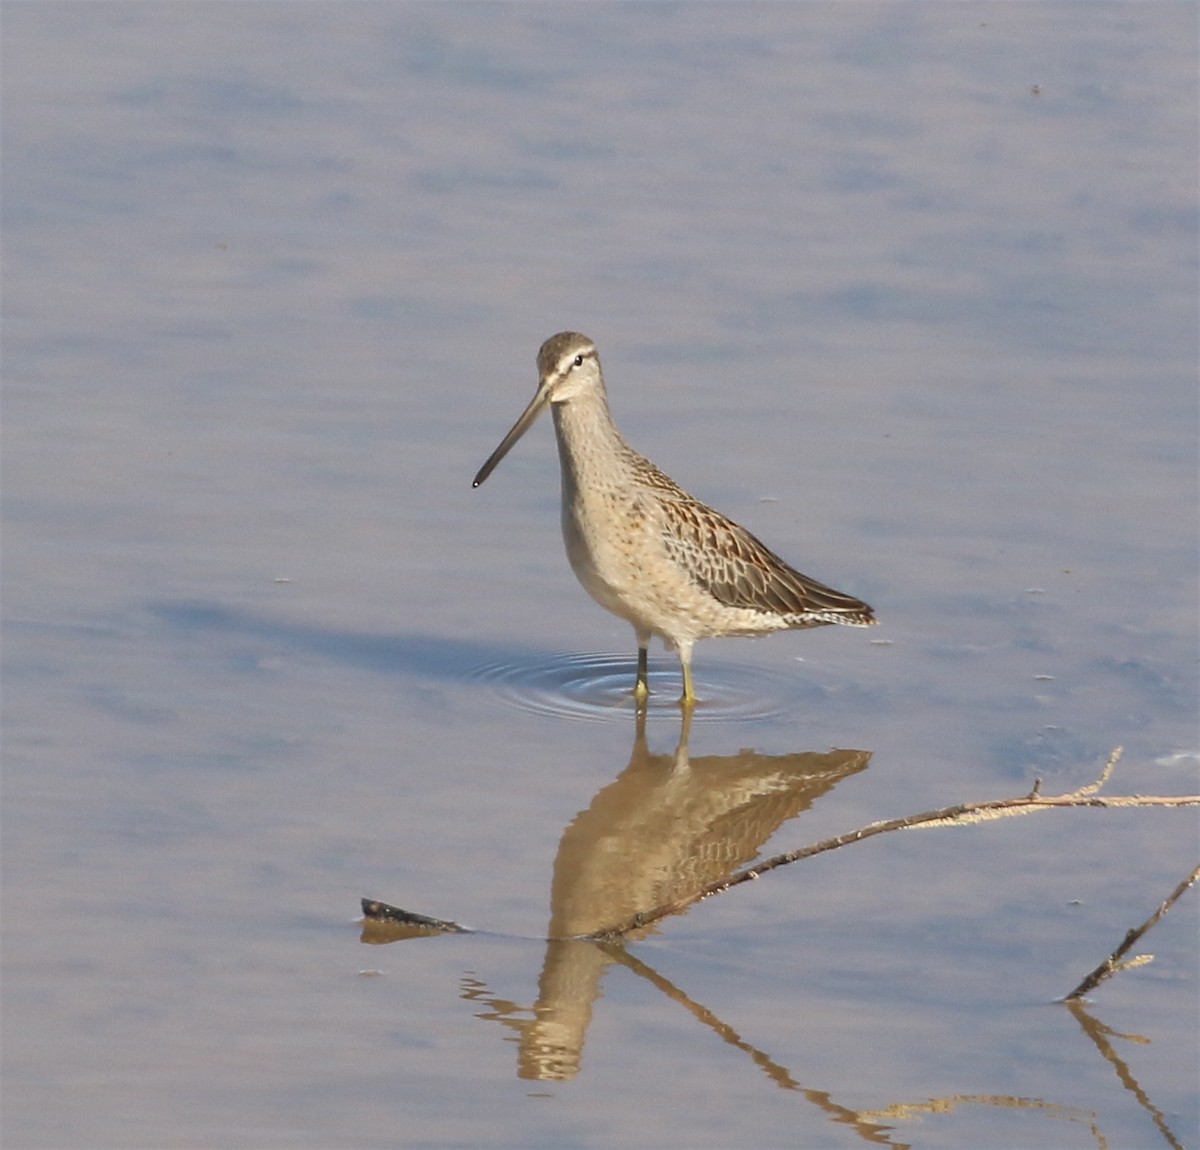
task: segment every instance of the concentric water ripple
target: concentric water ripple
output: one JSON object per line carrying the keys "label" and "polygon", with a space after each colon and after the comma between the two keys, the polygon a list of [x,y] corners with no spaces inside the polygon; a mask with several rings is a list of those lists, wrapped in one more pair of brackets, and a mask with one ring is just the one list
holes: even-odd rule
{"label": "concentric water ripple", "polygon": [[[636,710],[632,690],[636,672],[636,661],[630,656],[592,653],[577,653],[536,660],[488,663],[473,670],[468,678],[495,689],[492,696],[528,712],[598,721],[631,715]],[[757,721],[775,718],[804,705],[807,696],[824,694],[823,689],[797,679],[751,667],[708,662],[697,676],[697,692],[700,696],[694,711],[694,721]],[[652,660],[649,669],[651,693],[648,712],[678,715],[682,680],[677,660]]]}

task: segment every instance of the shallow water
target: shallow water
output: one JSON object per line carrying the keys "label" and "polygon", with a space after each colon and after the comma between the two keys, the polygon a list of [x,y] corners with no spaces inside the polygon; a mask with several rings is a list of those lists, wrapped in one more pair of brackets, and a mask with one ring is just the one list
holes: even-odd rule
{"label": "shallow water", "polygon": [[[902,815],[968,800],[1081,787],[1122,744],[1111,793],[1196,792],[1196,8],[1164,5],[5,5],[3,19],[4,477],[3,1143],[12,1147],[367,1146],[1167,1146],[1197,1141],[1196,893],[1190,892],[1141,944],[1156,961],[1104,984],[1081,1013],[1056,1002],[1195,866],[1195,811],[1088,810],[879,837],[773,871],[614,946],[566,938],[680,894],[726,867]],[[581,328],[599,342],[616,419],[636,447],[808,573],[872,603],[882,626],[699,644],[694,665],[703,704],[683,739],[674,656],[652,653],[653,706],[640,733],[631,701],[634,637],[579,590],[562,555],[552,430],[538,425],[479,491],[469,481],[532,393],[537,345],[559,328]],[[479,933],[378,942],[355,920],[364,895],[476,928]]]}

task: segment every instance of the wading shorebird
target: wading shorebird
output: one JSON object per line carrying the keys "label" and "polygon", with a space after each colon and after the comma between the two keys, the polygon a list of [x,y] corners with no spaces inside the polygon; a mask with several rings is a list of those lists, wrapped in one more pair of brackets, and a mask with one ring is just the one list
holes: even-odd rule
{"label": "wading shorebird", "polygon": [[549,403],[552,410],[561,469],[561,526],[570,565],[583,587],[603,607],[633,625],[639,650],[634,695],[641,702],[648,694],[648,645],[654,634],[678,651],[683,676],[682,704],[688,708],[696,702],[691,667],[692,649],[699,638],[754,635],[833,624],[864,626],[876,623],[870,605],[800,574],[739,525],[686,492],[648,460],[628,446],[611,418],[597,349],[591,339],[577,332],[561,332],[547,339],[537,355],[539,383],[533,399],[474,478],[473,487],[481,485]]}

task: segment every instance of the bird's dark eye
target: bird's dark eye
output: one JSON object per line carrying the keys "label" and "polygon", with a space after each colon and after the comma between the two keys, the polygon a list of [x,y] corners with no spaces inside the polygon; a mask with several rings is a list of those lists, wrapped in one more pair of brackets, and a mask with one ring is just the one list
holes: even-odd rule
{"label": "bird's dark eye", "polygon": [[585,358],[581,355],[577,355],[574,359],[574,366],[578,367],[582,366]]}

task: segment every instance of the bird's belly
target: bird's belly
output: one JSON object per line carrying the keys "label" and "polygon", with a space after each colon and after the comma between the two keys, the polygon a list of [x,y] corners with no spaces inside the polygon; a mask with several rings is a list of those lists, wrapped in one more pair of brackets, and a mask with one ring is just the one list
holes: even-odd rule
{"label": "bird's belly", "polygon": [[563,504],[562,531],[569,562],[579,582],[598,604],[631,624],[637,631],[653,633],[673,643],[718,635],[755,635],[778,629],[779,624],[770,622],[759,612],[724,606],[695,582],[668,556],[657,531],[635,502],[624,507],[602,504],[599,509],[583,505]]}

